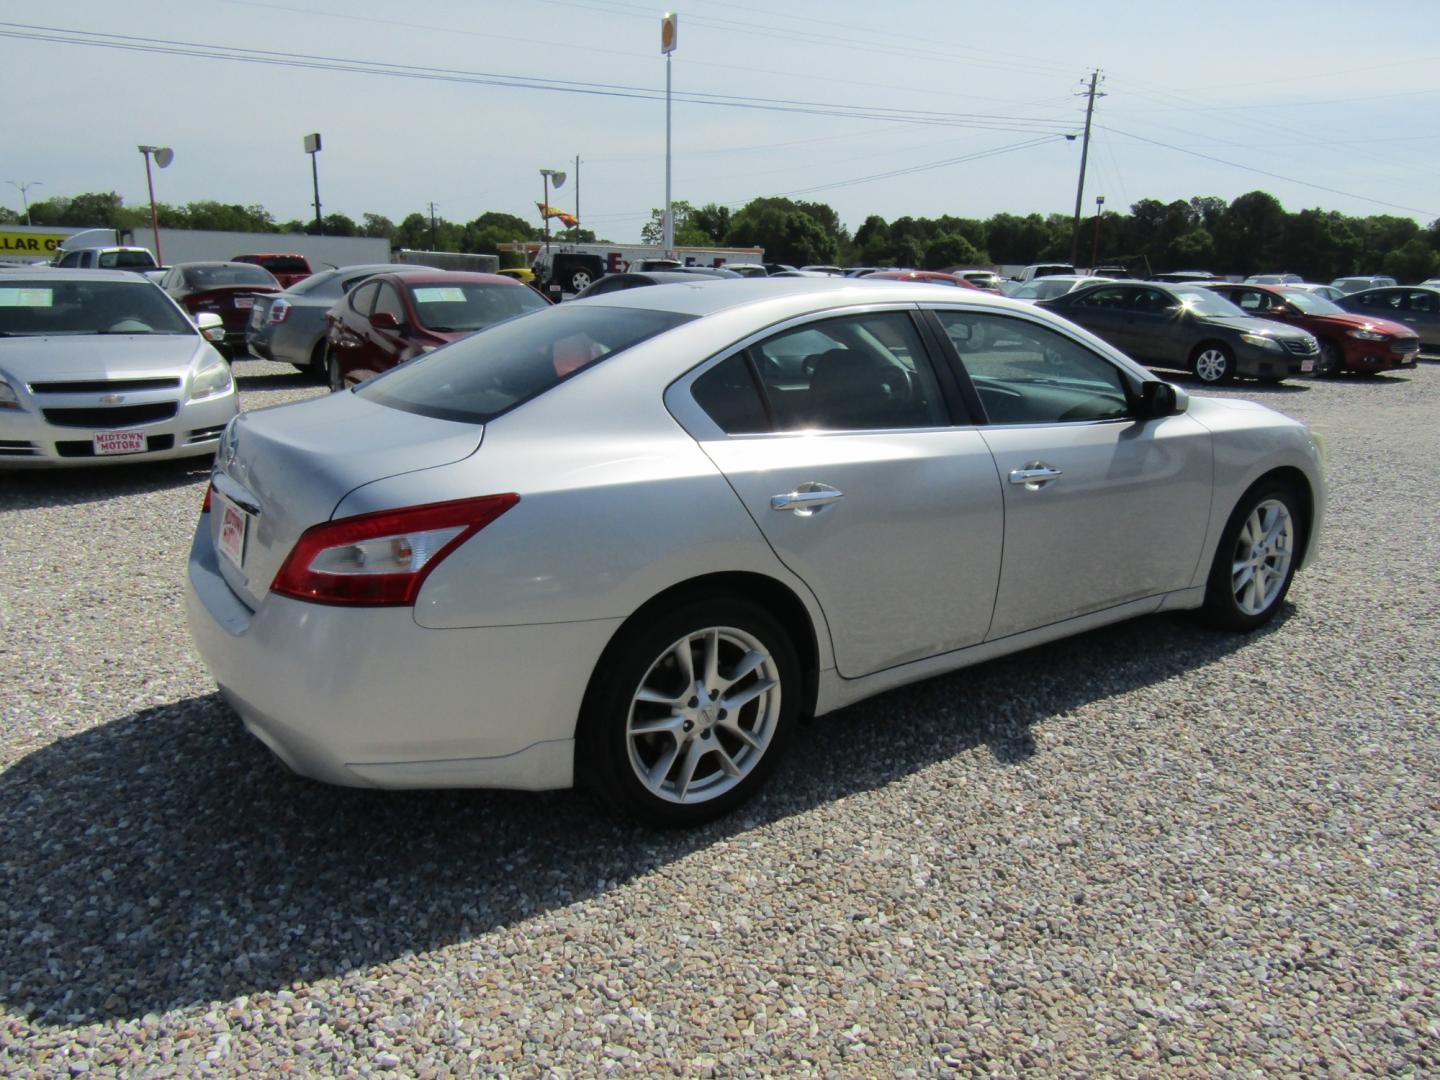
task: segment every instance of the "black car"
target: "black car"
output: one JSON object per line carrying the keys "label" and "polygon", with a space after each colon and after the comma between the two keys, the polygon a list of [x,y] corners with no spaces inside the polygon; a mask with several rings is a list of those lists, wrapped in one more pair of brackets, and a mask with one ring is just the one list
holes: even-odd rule
{"label": "black car", "polygon": [[1131,282],[1094,284],[1038,303],[1039,307],[1048,308],[1106,340],[1134,358],[1152,366],[1193,372],[1203,383],[1220,384],[1240,374],[1270,382],[1313,371],[1319,351],[1317,340],[1308,332],[1250,316],[1224,298],[1200,286]]}
{"label": "black car", "polygon": [[682,269],[637,272],[633,271],[606,275],[583,290],[575,299],[582,299],[632,288],[679,282],[693,284],[699,279],[719,277],[740,279],[741,275],[713,268],[686,268]]}

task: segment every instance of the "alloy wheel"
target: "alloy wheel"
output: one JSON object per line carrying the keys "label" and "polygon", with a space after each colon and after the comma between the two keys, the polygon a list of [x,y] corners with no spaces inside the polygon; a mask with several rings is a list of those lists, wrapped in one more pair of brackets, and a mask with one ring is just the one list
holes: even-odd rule
{"label": "alloy wheel", "polygon": [[781,682],[777,663],[759,639],[735,627],[710,627],[684,635],[666,648],[647,670],[631,700],[625,734],[630,764],[637,779],[651,795],[670,803],[691,804],[713,801],[736,787],[759,765],[774,737],[781,715]]}
{"label": "alloy wheel", "polygon": [[1277,499],[1267,499],[1254,507],[1240,530],[1232,558],[1231,586],[1236,605],[1243,614],[1253,617],[1262,614],[1274,604],[1287,580],[1294,553],[1295,525],[1289,509],[1285,503]]}
{"label": "alloy wheel", "polygon": [[1195,358],[1195,373],[1201,381],[1207,383],[1217,383],[1223,381],[1230,374],[1230,357],[1220,349],[1212,347],[1204,350]]}

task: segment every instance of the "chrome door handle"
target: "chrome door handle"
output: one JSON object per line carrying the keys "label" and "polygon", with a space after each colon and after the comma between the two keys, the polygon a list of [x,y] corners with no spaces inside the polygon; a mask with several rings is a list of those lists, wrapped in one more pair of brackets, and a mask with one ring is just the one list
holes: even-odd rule
{"label": "chrome door handle", "polygon": [[1010,484],[1023,485],[1029,490],[1038,490],[1046,484],[1058,478],[1063,475],[1062,470],[1044,464],[1040,462],[1032,462],[1021,468],[1012,469],[1008,477]]}
{"label": "chrome door handle", "polygon": [[821,509],[834,503],[843,497],[843,493],[836,489],[827,485],[807,481],[788,493],[773,495],[770,500],[771,510],[782,511],[790,510],[798,516],[809,516]]}

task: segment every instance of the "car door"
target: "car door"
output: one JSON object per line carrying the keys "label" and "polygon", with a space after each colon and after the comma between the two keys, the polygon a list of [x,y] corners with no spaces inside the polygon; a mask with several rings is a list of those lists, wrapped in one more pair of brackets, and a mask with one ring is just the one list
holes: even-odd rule
{"label": "car door", "polygon": [[1210,432],[1185,414],[1143,420],[1136,417],[1135,378],[1116,362],[1054,328],[1015,316],[939,309],[934,314],[955,350],[952,361],[967,393],[972,393],[986,422],[978,429],[993,454],[1002,481],[1005,515],[1003,562],[989,640],[1188,587],[1194,578],[1209,519],[1213,473]]}
{"label": "car door", "polygon": [[863,308],[837,317],[797,319],[745,342],[667,393],[667,401],[729,482],[779,559],[810,588],[826,615],[839,674],[852,678],[981,642],[989,625],[999,571],[1003,526],[1002,493],[989,448],[971,423],[952,423],[953,400],[944,397],[912,305]]}
{"label": "car door", "polygon": [[1133,357],[1163,366],[1186,367],[1193,335],[1191,327],[1186,325],[1190,317],[1172,294],[1154,287],[1138,286],[1131,290],[1130,307],[1124,314],[1124,336],[1131,344],[1125,351]]}
{"label": "car door", "polygon": [[369,347],[366,335],[369,328],[368,318],[378,292],[378,283],[368,281],[352,289],[348,296],[333,308],[327,316],[330,327],[328,333],[332,350],[342,375],[355,371],[370,370],[373,361],[369,355]]}
{"label": "car door", "polygon": [[[364,354],[366,370],[378,373],[392,368],[410,357],[409,333],[411,322],[398,288],[392,281],[382,281],[369,319],[364,328],[366,340]],[[385,315],[394,319],[394,325],[375,326],[375,317]]]}
{"label": "car door", "polygon": [[1127,317],[1135,308],[1134,286],[1118,285],[1091,289],[1055,304],[1054,309],[1121,350],[1130,353],[1133,347],[1130,336],[1130,324]]}
{"label": "car door", "polygon": [[1437,294],[1431,291],[1416,289],[1404,290],[1404,305],[1397,314],[1400,320],[1412,327],[1419,336],[1423,345],[1431,349],[1440,346],[1440,304],[1437,304]]}

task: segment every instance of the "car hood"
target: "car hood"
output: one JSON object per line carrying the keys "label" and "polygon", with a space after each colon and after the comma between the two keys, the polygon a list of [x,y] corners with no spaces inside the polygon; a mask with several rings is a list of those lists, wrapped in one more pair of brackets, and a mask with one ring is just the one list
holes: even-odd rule
{"label": "car hood", "polygon": [[1274,337],[1278,340],[1293,339],[1303,339],[1311,336],[1308,331],[1271,320],[1247,315],[1236,316],[1197,315],[1197,318],[1234,328],[1237,332]]}
{"label": "car hood", "polygon": [[0,339],[0,368],[24,381],[89,380],[164,373],[185,374],[198,353],[211,348],[199,334],[137,334],[61,335],[41,337],[19,337]]}
{"label": "car hood", "polygon": [[1402,337],[1416,337],[1413,328],[1390,320],[1358,314],[1347,313],[1337,314],[1314,314],[1307,316],[1307,321],[1315,325],[1347,329],[1365,329]]}
{"label": "car hood", "polygon": [[[220,560],[222,571],[232,588],[253,607],[259,603],[295,542],[307,528],[330,519],[345,496],[370,482],[455,462],[475,452],[484,434],[482,425],[441,420],[375,404],[348,391],[300,403],[242,413],[227,429],[217,453],[215,489],[253,513],[242,571],[226,560]],[[212,514],[212,532],[218,537],[220,514]]]}

